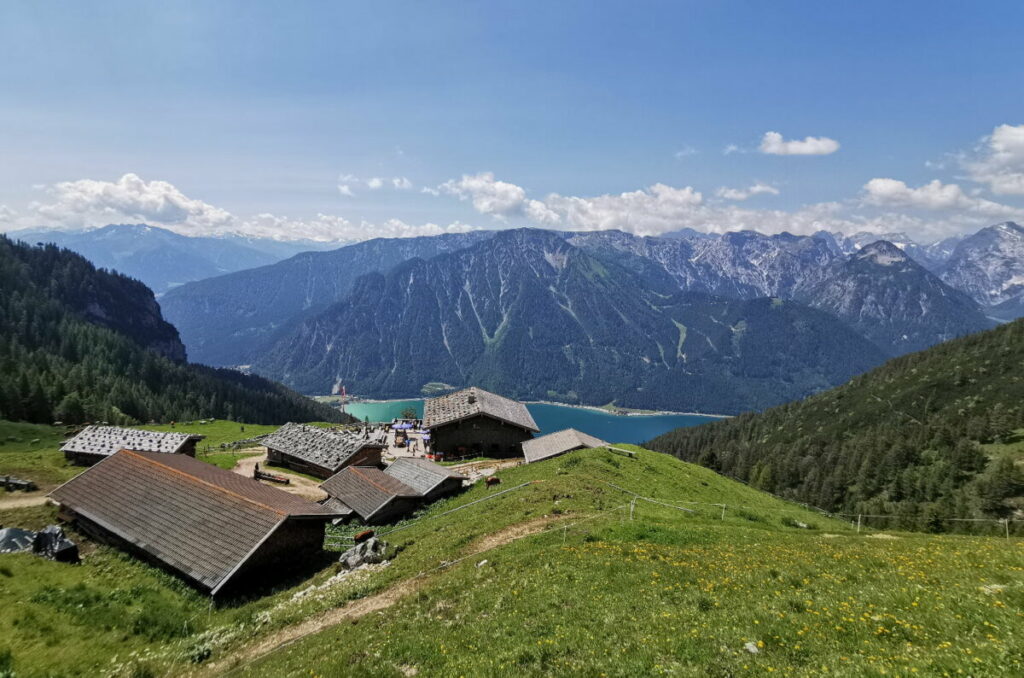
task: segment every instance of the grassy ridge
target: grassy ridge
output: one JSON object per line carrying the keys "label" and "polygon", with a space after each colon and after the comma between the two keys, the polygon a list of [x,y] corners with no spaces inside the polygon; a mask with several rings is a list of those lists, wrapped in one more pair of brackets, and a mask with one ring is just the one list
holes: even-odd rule
{"label": "grassy ridge", "polygon": [[[333,581],[333,567],[262,598],[210,609],[204,599],[165,575],[107,549],[97,548],[76,568],[21,556],[0,556],[14,577],[0,576],[0,650],[11,649],[18,675],[179,675],[216,661],[220,671],[237,665],[243,675],[410,675],[563,675],[716,675],[779,673],[856,675],[888,670],[960,668],[978,675],[1007,675],[1021,666],[1016,648],[1024,642],[1022,550],[1017,541],[912,535],[886,540],[857,536],[850,526],[664,455],[639,450],[636,460],[593,449],[499,473],[504,483],[490,489],[479,484],[461,495],[439,502],[386,537],[397,554],[388,568]],[[420,589],[390,609],[309,637],[253,665],[231,659],[245,644],[322,612],[413,579]],[[547,531],[438,569],[439,564],[476,552],[489,536],[509,527],[544,519],[553,521]],[[693,514],[640,500],[629,521],[630,495],[608,483],[666,502],[691,507]],[[174,623],[145,624],[137,598],[157,606]],[[477,504],[469,504],[524,483],[531,483]],[[749,641],[760,651],[755,656],[743,649]]]}

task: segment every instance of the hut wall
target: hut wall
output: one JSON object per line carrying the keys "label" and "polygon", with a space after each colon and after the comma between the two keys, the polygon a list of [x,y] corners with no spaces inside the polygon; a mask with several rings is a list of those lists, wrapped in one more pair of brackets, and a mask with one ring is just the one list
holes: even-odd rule
{"label": "hut wall", "polygon": [[455,457],[467,456],[510,457],[522,456],[521,443],[533,437],[530,431],[481,415],[437,427],[432,430],[432,443],[433,449]]}
{"label": "hut wall", "polygon": [[373,515],[372,519],[365,522],[375,525],[390,522],[403,517],[413,512],[422,501],[417,497],[396,497],[389,502],[386,506]]}

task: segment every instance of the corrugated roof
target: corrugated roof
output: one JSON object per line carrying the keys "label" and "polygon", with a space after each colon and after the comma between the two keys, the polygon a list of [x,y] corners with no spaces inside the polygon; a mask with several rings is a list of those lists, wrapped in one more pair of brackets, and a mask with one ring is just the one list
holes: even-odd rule
{"label": "corrugated roof", "polygon": [[609,443],[575,429],[569,428],[523,442],[522,447],[527,463],[535,462],[565,453],[576,449],[598,447],[605,447]]}
{"label": "corrugated roof", "polygon": [[419,458],[400,457],[385,469],[384,473],[400,481],[414,490],[421,495],[425,495],[429,493],[442,482],[450,478],[461,480],[467,480],[465,476],[428,460]]}
{"label": "corrugated roof", "polygon": [[123,450],[110,456],[52,492],[50,496],[58,502],[136,546],[215,593],[263,541],[288,518],[301,517],[329,519],[338,514],[320,505],[245,477],[186,456]]}
{"label": "corrugated roof", "polygon": [[471,387],[466,389],[442,396],[426,400],[424,406],[424,427],[431,428],[482,414],[535,432],[540,431],[527,408],[523,403],[483,390],[477,387]]}
{"label": "corrugated roof", "polygon": [[204,439],[204,435],[173,432],[159,432],[109,426],[90,425],[62,446],[60,451],[76,453],[108,456],[123,449],[128,449],[147,452],[176,453],[190,440]]}
{"label": "corrugated roof", "polygon": [[386,431],[366,432],[360,430],[352,430],[336,431],[320,427],[291,423],[287,423],[261,441],[266,446],[332,471],[338,470],[353,454],[368,446],[385,446]]}
{"label": "corrugated roof", "polygon": [[333,497],[350,507],[363,519],[368,519],[395,497],[420,497],[419,492],[375,467],[350,466],[344,469],[322,483],[320,487]]}

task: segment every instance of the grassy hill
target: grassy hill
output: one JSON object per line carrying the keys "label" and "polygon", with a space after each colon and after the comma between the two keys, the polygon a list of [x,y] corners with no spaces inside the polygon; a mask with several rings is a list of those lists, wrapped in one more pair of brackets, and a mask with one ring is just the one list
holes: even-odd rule
{"label": "grassy hill", "polygon": [[1019,462],[1024,420],[1024,321],[1017,321],[992,330],[958,339],[892,361],[837,388],[791,404],[695,428],[674,430],[650,442],[649,447],[697,462],[770,491],[831,510],[895,517],[886,524],[941,532],[964,525],[947,519],[1011,518],[1024,508],[1024,473]]}
{"label": "grassy hill", "polygon": [[[340,576],[332,566],[263,597],[215,607],[173,578],[105,547],[87,546],[84,564],[72,568],[27,556],[0,556],[0,658],[7,649],[16,675],[249,675],[253,676],[566,675],[791,675],[940,674],[1009,675],[1023,671],[1024,572],[1019,541],[901,533],[882,540],[825,516],[661,454],[636,449],[635,460],[604,450],[585,450],[542,463],[501,471],[502,485],[480,486],[438,503],[383,537],[391,546],[392,564]],[[46,522],[50,508],[0,512],[0,523]],[[636,500],[633,491],[662,503]]]}

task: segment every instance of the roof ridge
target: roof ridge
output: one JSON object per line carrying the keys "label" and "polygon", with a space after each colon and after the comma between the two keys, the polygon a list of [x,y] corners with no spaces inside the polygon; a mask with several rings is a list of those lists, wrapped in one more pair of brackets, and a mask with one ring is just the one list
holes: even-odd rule
{"label": "roof ridge", "polygon": [[242,500],[254,505],[268,510],[278,514],[286,516],[291,514],[281,509],[272,507],[249,497],[245,496],[216,484],[201,479],[184,471],[169,466],[155,459],[152,459],[135,451],[127,449],[123,449],[118,453],[124,453],[182,476],[196,483],[210,487],[223,493]]}

